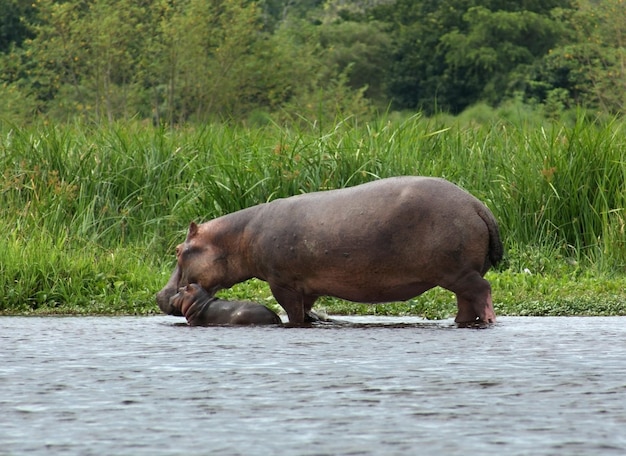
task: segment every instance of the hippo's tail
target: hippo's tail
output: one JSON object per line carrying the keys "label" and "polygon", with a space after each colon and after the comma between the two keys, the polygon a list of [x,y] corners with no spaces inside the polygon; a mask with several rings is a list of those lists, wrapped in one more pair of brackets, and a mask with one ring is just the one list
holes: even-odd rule
{"label": "hippo's tail", "polygon": [[485,223],[487,227],[489,235],[489,245],[488,258],[486,258],[485,264],[483,270],[485,274],[490,267],[495,267],[503,259],[504,249],[500,236],[499,229],[496,219],[488,208],[479,208],[478,213]]}

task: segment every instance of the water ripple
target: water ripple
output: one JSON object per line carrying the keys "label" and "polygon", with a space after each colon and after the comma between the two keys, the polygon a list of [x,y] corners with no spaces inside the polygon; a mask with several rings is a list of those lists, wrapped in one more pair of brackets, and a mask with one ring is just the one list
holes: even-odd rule
{"label": "water ripple", "polygon": [[451,321],[429,322],[414,318],[355,317],[306,329],[266,328],[188,328],[173,317],[67,318],[30,318],[0,317],[0,407],[4,421],[0,429],[1,454],[132,454],[136,455],[215,454],[357,455],[372,454],[469,454],[546,455],[625,454],[626,392],[626,318],[504,318],[487,330],[459,329]]}

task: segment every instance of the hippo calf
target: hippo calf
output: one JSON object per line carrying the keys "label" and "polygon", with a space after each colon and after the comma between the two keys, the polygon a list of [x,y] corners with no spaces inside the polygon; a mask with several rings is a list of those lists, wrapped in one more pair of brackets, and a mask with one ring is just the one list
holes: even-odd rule
{"label": "hippo calf", "polygon": [[406,176],[383,179],[343,189],[316,192],[276,200],[241,210],[198,225],[191,222],[185,242],[176,247],[177,265],[168,282],[156,297],[160,309],[166,314],[178,314],[171,300],[179,288],[197,282],[212,296],[219,290],[252,278],[266,281],[278,303],[285,309],[291,325],[302,325],[318,296],[331,296],[355,302],[376,303],[408,300],[436,286],[450,290],[456,295],[458,311],[456,317],[458,323],[495,322],[490,285],[482,276],[502,259],[503,249],[496,220],[490,210],[475,197],[444,179],[427,177]]}
{"label": "hippo calf", "polygon": [[180,289],[178,293],[171,298],[171,305],[179,311],[187,319],[189,326],[234,325],[263,325],[282,324],[280,317],[270,309],[262,305],[250,302],[232,301],[222,300],[211,296],[199,285],[192,283]]}

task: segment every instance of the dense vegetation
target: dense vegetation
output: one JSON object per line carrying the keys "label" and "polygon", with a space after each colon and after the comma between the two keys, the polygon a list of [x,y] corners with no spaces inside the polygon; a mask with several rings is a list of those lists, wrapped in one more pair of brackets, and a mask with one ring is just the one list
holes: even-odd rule
{"label": "dense vegetation", "polygon": [[497,107],[508,100],[522,101],[552,116],[577,106],[608,114],[624,113],[626,97],[626,55],[623,26],[626,22],[626,4],[621,0],[527,0],[515,2],[499,0],[220,0],[0,0],[0,115],[16,121],[30,121],[36,113],[56,122],[79,117],[91,120],[145,119],[158,125],[231,118],[254,126],[273,120],[292,121],[300,116],[313,119],[338,113],[366,115],[378,110],[421,110],[427,114],[442,111],[458,113],[480,101]]}
{"label": "dense vegetation", "polygon": [[[626,314],[626,123],[626,50],[623,33],[626,5],[622,0],[438,0],[0,0],[0,227],[7,235],[0,238],[0,313],[155,313],[154,293],[166,282],[173,264],[173,246],[182,240],[189,221],[209,219],[250,205],[302,192],[343,187],[394,174],[440,175],[462,186],[489,205],[499,221],[508,256],[499,270],[489,273],[498,314]],[[408,303],[366,307],[327,298],[319,304],[332,312],[391,312],[443,317],[454,313],[454,298],[446,291],[434,290]],[[274,305],[267,286],[253,280],[226,292],[222,296],[255,299]]]}
{"label": "dense vegetation", "polygon": [[[363,124],[351,119],[286,128],[275,124],[260,128],[233,127],[222,124],[176,129],[149,127],[137,122],[101,126],[85,125],[15,127],[5,123],[0,130],[0,168],[4,174],[0,191],[0,227],[7,235],[0,238],[0,278],[2,290],[0,309],[5,312],[155,313],[154,293],[166,282],[173,265],[173,246],[182,240],[190,220],[202,221],[254,204],[302,192],[347,186],[390,175],[415,174],[442,176],[461,185],[486,202],[499,220],[508,255],[499,271],[489,273],[499,314],[626,314],[625,160],[626,140],[623,121],[591,122],[581,115],[570,125],[489,120],[483,125],[445,117],[429,119],[417,115],[407,118],[383,118]],[[332,312],[407,312],[439,317],[454,313],[454,299],[447,291],[433,291],[406,304],[365,307],[331,300],[320,303]],[[271,296],[265,284],[254,280],[223,295],[229,297],[245,297],[271,303]],[[501,110],[496,117],[501,119],[508,114]]]}

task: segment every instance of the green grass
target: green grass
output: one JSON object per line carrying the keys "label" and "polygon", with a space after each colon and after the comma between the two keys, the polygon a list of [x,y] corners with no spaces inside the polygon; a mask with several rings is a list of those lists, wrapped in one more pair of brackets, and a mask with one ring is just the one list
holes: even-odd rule
{"label": "green grass", "polygon": [[[499,222],[507,253],[506,263],[488,276],[493,286],[497,313],[515,315],[585,315],[626,314],[626,216],[626,138],[624,120],[593,122],[581,114],[569,125],[527,120],[490,120],[483,124],[448,118],[386,117],[365,124],[349,118],[324,125],[317,124],[290,126],[271,124],[262,128],[245,128],[221,124],[175,129],[160,129],[134,122],[105,126],[82,124],[28,127],[0,124],[0,226],[7,235],[0,240],[1,313],[149,314],[157,312],[153,294],[166,282],[173,263],[173,247],[182,240],[189,221],[203,221],[255,204],[298,193],[349,186],[387,176],[409,174],[443,176],[470,191],[491,208]],[[369,306],[322,298],[317,307],[330,313],[382,313],[423,315],[434,319],[455,313],[454,297],[444,290],[434,290],[407,303]],[[267,285],[256,280],[223,292],[224,297],[256,300],[275,306]]]}

